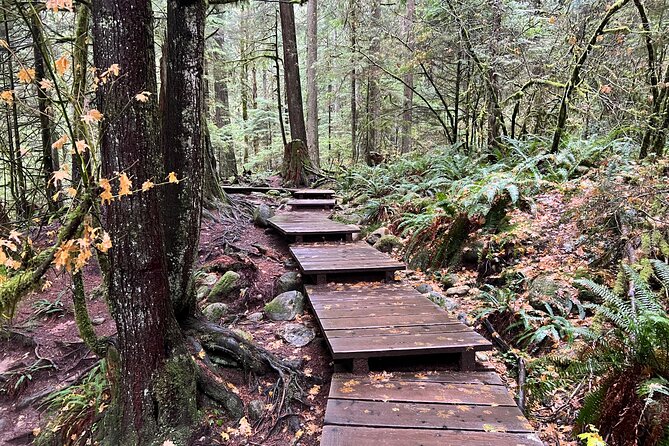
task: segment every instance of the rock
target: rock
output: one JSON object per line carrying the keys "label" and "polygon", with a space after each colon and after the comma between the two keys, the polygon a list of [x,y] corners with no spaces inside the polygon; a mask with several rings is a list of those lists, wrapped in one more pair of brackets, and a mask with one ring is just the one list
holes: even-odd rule
{"label": "rock", "polygon": [[208,286],[204,285],[197,288],[196,295],[198,300],[203,300],[209,293],[210,289]]}
{"label": "rock", "polygon": [[487,362],[489,359],[488,355],[487,355],[484,353],[480,352],[476,352],[476,357],[477,361],[482,362]]}
{"label": "rock", "polygon": [[106,318],[102,317],[94,317],[92,318],[91,319],[91,323],[96,326],[99,325],[103,324],[106,320]]}
{"label": "rock", "polygon": [[281,194],[281,192],[273,189],[266,192],[266,195],[272,197],[279,197]]}
{"label": "rock", "polygon": [[290,344],[296,347],[302,347],[307,345],[314,339],[316,334],[314,330],[301,324],[292,323],[290,324],[286,324],[277,330],[276,334]]}
{"label": "rock", "polygon": [[253,221],[257,226],[264,227],[268,227],[268,220],[274,216],[274,211],[271,207],[266,204],[260,204],[255,210],[253,216]]}
{"label": "rock", "polygon": [[206,273],[201,276],[198,281],[201,285],[205,285],[209,287],[213,286],[218,280],[218,275],[214,273]]}
{"label": "rock", "polygon": [[471,322],[468,316],[465,312],[460,312],[457,316],[458,321],[465,324],[469,326],[471,326]]}
{"label": "rock", "polygon": [[458,283],[459,279],[457,275],[453,274],[444,274],[443,276],[442,274],[440,281],[443,287],[447,289],[453,287]]}
{"label": "rock", "polygon": [[294,319],[296,315],[301,313],[303,311],[304,303],[304,296],[298,291],[290,291],[281,294],[265,305],[264,312],[269,319],[276,321],[286,321]]}
{"label": "rock", "polygon": [[415,289],[419,292],[423,294],[425,294],[431,291],[433,291],[433,288],[428,284],[421,284],[415,287]]}
{"label": "rock", "polygon": [[286,259],[283,263],[283,265],[287,268],[295,268],[298,266],[296,262],[292,259]]}
{"label": "rock", "polygon": [[244,330],[237,328],[233,328],[232,331],[233,332],[245,340],[249,342],[253,342],[253,335],[250,333]]}
{"label": "rock", "polygon": [[282,275],[277,279],[276,286],[276,291],[277,295],[290,291],[296,291],[302,289],[302,277],[300,273],[294,272],[289,272]]}
{"label": "rock", "polygon": [[445,293],[447,297],[448,296],[460,296],[468,294],[471,288],[467,285],[463,285],[463,286],[452,287],[447,289]]}
{"label": "rock", "polygon": [[264,316],[262,312],[254,312],[256,313],[252,313],[247,316],[247,320],[255,322],[259,322],[259,321],[263,320]]}
{"label": "rock", "polygon": [[459,307],[458,303],[452,299],[448,298],[443,295],[439,293],[434,291],[430,291],[427,297],[436,304],[443,308],[447,309],[449,311],[453,311]]}
{"label": "rock", "polygon": [[204,316],[211,322],[217,322],[226,314],[228,310],[228,306],[224,303],[211,303],[204,308],[203,311]]}
{"label": "rock", "polygon": [[366,237],[366,241],[371,245],[373,245],[377,243],[383,236],[388,234],[389,232],[387,228],[383,227],[377,229],[370,234]]}
{"label": "rock", "polygon": [[531,281],[528,288],[528,303],[537,310],[546,311],[545,303],[552,304],[556,301],[558,293],[562,287],[562,284],[547,274],[541,274]]}
{"label": "rock", "polygon": [[373,246],[378,250],[385,253],[390,253],[396,248],[401,248],[403,245],[400,239],[393,235],[383,235]]}
{"label": "rock", "polygon": [[216,283],[211,289],[207,297],[208,301],[214,302],[223,300],[231,296],[235,292],[239,290],[239,285],[240,275],[233,271],[227,271]]}
{"label": "rock", "polygon": [[265,411],[265,402],[258,400],[251,400],[248,405],[248,416],[251,421],[256,421],[262,418]]}

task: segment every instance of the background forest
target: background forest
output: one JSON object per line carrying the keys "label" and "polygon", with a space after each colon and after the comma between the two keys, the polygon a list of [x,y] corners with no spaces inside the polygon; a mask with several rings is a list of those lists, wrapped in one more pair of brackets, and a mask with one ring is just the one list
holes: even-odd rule
{"label": "background forest", "polygon": [[[222,184],[269,186],[327,185],[337,189],[340,200],[334,219],[365,225],[364,236],[378,248],[404,258],[412,269],[408,279],[443,288],[431,298],[493,340],[500,352],[484,361],[504,373],[520,404],[547,444],[669,445],[669,166],[666,155],[669,132],[669,11],[665,0],[574,1],[438,0],[273,2],[216,0],[200,6],[196,16],[178,15],[181,1],[155,1],[138,13],[150,27],[146,54],[132,32],[111,11],[113,2],[32,1],[3,0],[0,47],[0,226],[0,310],[7,339],[15,343],[20,311],[56,318],[72,309],[82,339],[99,358],[108,356],[105,340],[97,336],[85,308],[97,306],[92,296],[109,292],[99,282],[121,284],[130,277],[109,272],[131,263],[113,248],[132,227],[150,227],[154,211],[167,221],[157,238],[123,245],[127,252],[149,254],[164,236],[173,308],[174,324],[163,327],[178,354],[190,349],[214,354],[216,343],[207,344],[202,336],[212,336],[255,366],[253,373],[278,373],[286,390],[313,378],[232,330],[195,324],[192,317],[200,304],[192,294],[191,265],[197,257],[200,206],[205,205],[205,221],[248,223],[250,206],[224,194]],[[87,376],[40,407],[57,416],[42,444],[81,444],[93,436],[80,434],[98,423],[111,398],[104,360],[85,370]],[[220,437],[243,444],[249,426],[238,423],[243,398],[235,391],[218,387],[200,376],[198,391],[219,402],[235,429],[225,431],[210,412],[209,419]],[[2,368],[2,398],[16,399],[28,382],[51,367],[35,350],[36,361],[16,370]],[[186,392],[180,392],[171,407],[195,406]],[[302,444],[316,444],[318,428],[309,427]],[[158,260],[133,254],[137,269]],[[173,150],[188,141],[200,141],[192,152]],[[271,436],[275,428],[258,422],[253,428]],[[90,282],[90,261],[100,270],[97,283]],[[169,188],[198,183],[183,196]],[[112,46],[125,38],[130,42],[125,54]],[[198,286],[210,270],[200,269],[194,275]],[[55,282],[70,299],[48,291]],[[175,376],[192,369],[177,361]],[[128,221],[121,210],[144,215]],[[144,66],[134,79],[127,67]],[[76,400],[94,401],[92,412]],[[122,315],[126,300],[111,310]],[[30,307],[21,300],[34,291]]]}

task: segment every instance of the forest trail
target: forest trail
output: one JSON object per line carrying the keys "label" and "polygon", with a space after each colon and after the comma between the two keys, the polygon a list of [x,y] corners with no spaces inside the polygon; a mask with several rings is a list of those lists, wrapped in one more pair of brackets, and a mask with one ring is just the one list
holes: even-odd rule
{"label": "forest trail", "polygon": [[[393,274],[406,266],[364,243],[351,241],[360,228],[331,221],[323,210],[306,212],[294,210],[273,217],[269,224],[283,235],[299,242],[289,248],[304,276],[312,278],[316,285],[305,287],[308,298],[335,363],[336,372],[332,379],[321,440],[321,446],[356,446],[364,444],[403,445],[410,444],[433,445],[469,444],[474,445],[538,445],[542,443],[497,374],[487,370],[477,370],[475,351],[492,349],[491,343],[466,325],[454,319],[412,287],[395,283]],[[411,358],[441,355],[439,362],[448,354],[459,356],[459,371],[443,370],[443,364],[438,364],[435,371],[414,368]],[[334,190],[309,190],[298,192],[300,208],[330,208]],[[394,358],[403,362],[403,373],[370,372],[370,359]],[[355,282],[358,277],[386,279],[368,287]],[[347,284],[328,282],[328,278],[343,279]],[[332,243],[333,236],[349,242]],[[305,244],[307,238],[317,243]]]}

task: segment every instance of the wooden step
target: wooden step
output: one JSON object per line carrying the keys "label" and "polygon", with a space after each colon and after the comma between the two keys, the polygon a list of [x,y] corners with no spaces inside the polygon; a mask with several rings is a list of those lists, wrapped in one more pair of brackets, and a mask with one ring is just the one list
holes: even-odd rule
{"label": "wooden step", "polygon": [[268,220],[269,224],[281,234],[287,237],[293,238],[298,242],[304,241],[305,237],[329,236],[339,236],[347,240],[352,240],[353,234],[360,232],[360,228],[355,225],[349,225],[336,222],[327,218],[327,216],[319,212],[300,212],[298,213],[291,212],[277,215]]}
{"label": "wooden step", "polygon": [[306,285],[306,292],[317,319],[326,339],[333,358],[337,361],[383,357],[446,354],[458,354],[461,358],[461,367],[471,369],[475,367],[474,352],[493,349],[489,341],[436,305],[412,287],[406,285],[389,283],[370,286],[358,284],[329,284],[318,286]]}
{"label": "wooden step", "polygon": [[389,277],[396,271],[405,269],[405,265],[387,255],[380,252],[365,242],[355,243],[296,245],[290,246],[290,251],[304,275],[316,275],[318,283],[325,283],[327,274],[360,273],[388,273]]}
{"label": "wooden step", "polygon": [[333,197],[336,191],[329,189],[298,189],[293,192],[293,198],[318,198],[329,199]]}
{"label": "wooden step", "polygon": [[421,445],[536,446],[542,444],[529,423],[517,407],[513,399],[496,374],[489,372],[452,372],[443,371],[424,373],[372,373],[364,375],[343,374],[337,373],[333,375],[325,417],[321,446],[356,446],[369,444],[395,446]]}
{"label": "wooden step", "polygon": [[288,201],[287,205],[291,206],[294,209],[313,209],[317,208],[330,209],[334,207],[336,203],[335,199],[299,199],[295,198]]}

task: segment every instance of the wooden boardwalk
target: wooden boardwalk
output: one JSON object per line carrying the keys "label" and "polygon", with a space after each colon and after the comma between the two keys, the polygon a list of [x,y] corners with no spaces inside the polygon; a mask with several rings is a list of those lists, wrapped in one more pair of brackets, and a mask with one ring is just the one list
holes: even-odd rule
{"label": "wooden boardwalk", "polygon": [[337,374],[333,375],[325,417],[321,446],[356,446],[367,445],[404,446],[414,445],[447,446],[477,445],[482,446],[537,446],[542,444],[497,375],[492,372],[432,372],[428,373],[372,373],[365,375]]}
{"label": "wooden boardwalk", "polygon": [[[323,237],[339,235],[350,240],[359,227],[343,225],[327,219],[322,212],[289,212],[270,218],[270,223],[277,231],[302,243],[291,246],[290,250],[304,276],[315,278],[316,285],[305,285],[310,303],[338,369],[353,370],[355,374],[338,372],[333,374],[320,446],[463,446],[538,446],[542,444],[496,373],[489,371],[477,371],[475,352],[492,348],[491,343],[467,326],[452,317],[412,287],[394,282],[394,273],[406,266],[363,242],[305,244],[305,237]],[[420,355],[431,358],[452,355],[459,356],[460,371],[369,373],[369,360],[373,358],[401,358],[405,370],[412,363],[407,359]],[[295,190],[293,203],[307,202],[307,207],[319,208],[316,203],[326,200],[334,206],[334,190]],[[346,275],[346,279],[371,273],[381,274],[387,282],[337,284],[328,282],[329,277]]]}
{"label": "wooden boardwalk", "polygon": [[338,236],[352,242],[353,234],[360,232],[360,228],[355,225],[347,225],[330,220],[327,216],[320,212],[292,212],[277,215],[268,220],[269,224],[281,234],[287,237],[291,237],[297,242],[302,242],[307,237],[321,236],[323,237]]}
{"label": "wooden boardwalk", "polygon": [[335,199],[299,199],[295,198],[288,201],[287,205],[296,210],[305,209],[317,209],[321,208],[328,209],[334,208],[336,203]]}
{"label": "wooden boardwalk", "polygon": [[354,242],[356,243],[328,244],[294,245],[290,247],[290,252],[296,260],[303,274],[316,276],[317,284],[326,284],[327,275],[349,273],[384,273],[387,279],[392,280],[396,271],[405,269],[405,265],[380,252],[365,242]]}
{"label": "wooden boardwalk", "polygon": [[[492,350],[492,344],[469,327],[453,318],[413,288],[402,284],[379,284],[371,286],[329,284],[324,286],[307,286],[306,291],[317,319],[327,341],[334,361],[359,359],[365,361],[370,358],[381,357],[441,354],[455,354],[459,356],[461,370],[471,370],[475,369],[475,351]],[[367,364],[360,362],[355,369],[365,369]]]}

